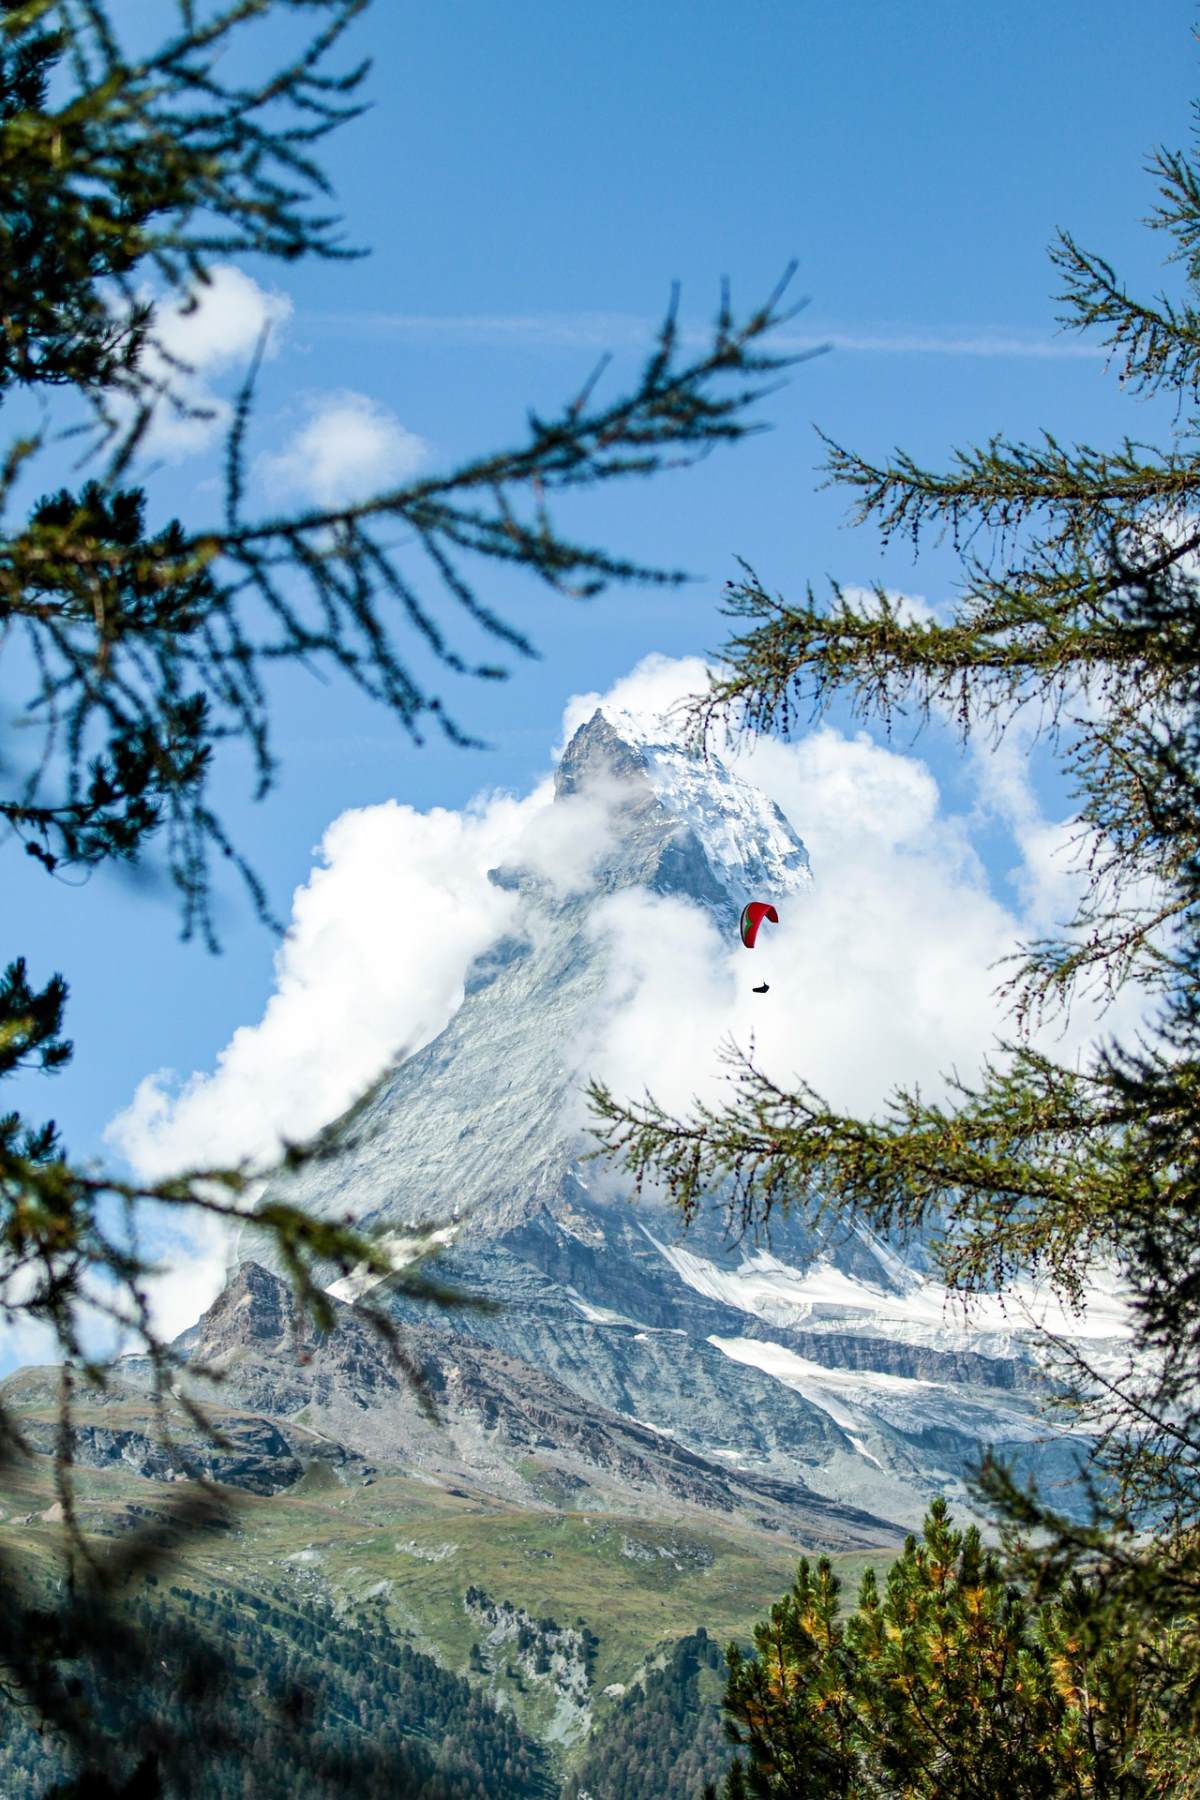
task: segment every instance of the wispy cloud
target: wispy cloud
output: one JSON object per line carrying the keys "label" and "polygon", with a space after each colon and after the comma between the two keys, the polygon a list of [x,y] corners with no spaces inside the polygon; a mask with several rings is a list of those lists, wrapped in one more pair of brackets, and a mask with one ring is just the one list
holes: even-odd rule
{"label": "wispy cloud", "polygon": [[780,334],[772,340],[777,349],[804,350],[825,346],[837,350],[865,354],[910,355],[923,354],[962,357],[1054,359],[1102,359],[1106,353],[1100,345],[1058,335],[1040,336],[991,331],[966,332],[931,328],[927,330],[890,333],[880,332],[831,331],[823,335]]}
{"label": "wispy cloud", "polygon": [[654,322],[636,315],[608,313],[489,315],[428,315],[373,312],[304,313],[305,326],[349,333],[367,331],[423,343],[494,345],[518,344],[538,347],[593,348],[598,350],[644,345],[655,330]]}
{"label": "wispy cloud", "polygon": [[[520,346],[534,348],[579,348],[600,351],[647,345],[658,322],[632,314],[595,312],[577,313],[431,315],[378,312],[347,313],[305,313],[303,323],[311,328],[345,332],[371,332],[424,344]],[[1101,359],[1106,353],[1100,345],[1062,334],[1017,331],[999,328],[929,327],[832,328],[825,331],[776,333],[771,343],[782,352],[801,352],[829,348],[853,354],[1052,359]],[[683,334],[688,341],[702,342],[709,335],[702,325],[689,325]]]}

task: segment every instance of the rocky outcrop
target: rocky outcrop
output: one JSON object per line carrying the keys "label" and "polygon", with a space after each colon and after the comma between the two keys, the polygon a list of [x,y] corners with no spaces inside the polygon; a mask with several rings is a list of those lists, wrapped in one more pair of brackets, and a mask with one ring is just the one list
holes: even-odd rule
{"label": "rocky outcrop", "polygon": [[[287,1435],[269,1420],[258,1418],[222,1422],[220,1446],[206,1440],[193,1430],[181,1438],[174,1434],[169,1445],[149,1418],[137,1426],[117,1427],[103,1423],[79,1422],[71,1433],[71,1459],[76,1465],[93,1468],[121,1467],[150,1480],[173,1481],[198,1477],[262,1495],[280,1492],[298,1480],[305,1469]],[[37,1419],[23,1422],[23,1436],[32,1451],[55,1455],[59,1446],[57,1423]]]}
{"label": "rocky outcrop", "polygon": [[547,1370],[476,1336],[415,1322],[405,1327],[404,1350],[416,1380],[398,1367],[389,1346],[358,1307],[335,1300],[335,1329],[318,1334],[301,1315],[287,1283],[256,1264],[244,1265],[187,1337],[193,1392],[203,1401],[216,1374],[223,1405],[249,1408],[277,1422],[295,1451],[297,1430],[381,1468],[392,1466],[541,1508],[566,1503],[602,1511],[624,1508],[649,1512],[693,1509],[735,1516],[829,1548],[892,1542],[894,1532],[885,1521],[859,1508],[839,1505],[796,1479],[730,1467],[679,1442],[671,1432],[587,1399]]}

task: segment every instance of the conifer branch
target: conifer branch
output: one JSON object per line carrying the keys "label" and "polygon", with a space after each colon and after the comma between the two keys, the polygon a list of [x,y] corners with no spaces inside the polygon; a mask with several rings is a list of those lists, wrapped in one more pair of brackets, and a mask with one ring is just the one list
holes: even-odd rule
{"label": "conifer branch", "polygon": [[[725,591],[732,634],[690,720],[698,749],[716,732],[792,734],[836,699],[889,730],[900,717],[943,721],[993,744],[1020,719],[1056,753],[1072,789],[1074,847],[1082,897],[1059,931],[1018,948],[1006,984],[1017,1041],[993,1045],[974,1080],[948,1077],[939,1103],[897,1085],[878,1116],[861,1120],[830,1108],[802,1078],[777,1080],[732,1050],[729,1096],[673,1114],[648,1095],[638,1102],[592,1086],[597,1147],[641,1187],[657,1187],[690,1219],[705,1205],[720,1208],[731,1232],[764,1231],[780,1210],[827,1234],[862,1216],[882,1231],[925,1234],[952,1295],[1001,1294],[1039,1274],[1071,1304],[1083,1303],[1097,1258],[1118,1269],[1128,1293],[1132,1333],[1128,1377],[1114,1384],[1078,1345],[1064,1367],[1072,1399],[1097,1428],[1084,1481],[1092,1513],[1084,1524],[992,1468],[984,1488],[1012,1527],[1035,1535],[1020,1566],[1032,1578],[1104,1568],[1093,1619],[1120,1635],[1119,1703],[1141,1692],[1139,1626],[1162,1652],[1152,1678],[1167,1697],[1153,1754],[1161,1773],[1200,1723],[1195,1575],[1200,1538],[1194,1446],[1200,1431],[1200,596],[1195,396],[1200,365],[1200,169],[1194,153],[1159,152],[1152,163],[1161,201],[1151,222],[1168,236],[1183,292],[1146,302],[1130,296],[1104,260],[1062,233],[1053,252],[1067,327],[1099,335],[1127,392],[1175,396],[1176,422],[1157,449],[1126,437],[1111,448],[992,436],[930,470],[902,450],[879,462],[826,440],[828,481],[848,493],[851,520],[920,547],[948,537],[960,563],[958,591],[938,611],[914,617],[889,591],[772,594],[747,564]],[[1029,1034],[1050,1009],[1068,1009],[1084,988],[1103,1001],[1139,989],[1149,1007],[1143,1031],[1096,1044],[1071,1068],[1036,1050]]]}

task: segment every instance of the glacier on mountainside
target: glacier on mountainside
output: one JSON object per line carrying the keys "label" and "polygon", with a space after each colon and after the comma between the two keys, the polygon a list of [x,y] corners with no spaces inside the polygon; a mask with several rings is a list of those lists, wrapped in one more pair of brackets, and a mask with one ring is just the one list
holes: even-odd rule
{"label": "glacier on mountainside", "polygon": [[461,1005],[438,1037],[388,1070],[364,1099],[326,1133],[328,1155],[289,1178],[286,1197],[326,1214],[348,1213],[401,1239],[419,1224],[438,1224],[449,1241],[438,1270],[459,1288],[497,1303],[493,1310],[438,1312],[395,1293],[389,1301],[398,1317],[487,1344],[602,1408],[670,1436],[672,1442],[754,1476],[796,1482],[908,1524],[936,1491],[962,1497],[983,1449],[994,1449],[1070,1505],[1083,1441],[1045,1417],[1040,1327],[1088,1340],[1088,1353],[1102,1359],[1124,1334],[1119,1293],[1101,1290],[1084,1320],[1065,1316],[1032,1290],[961,1313],[932,1276],[922,1243],[887,1243],[863,1226],[820,1241],[787,1217],[773,1225],[769,1244],[729,1243],[718,1198],[684,1234],[675,1215],[650,1196],[634,1202],[613,1174],[588,1161],[579,1091],[597,1030],[618,989],[605,920],[618,900],[678,907],[702,929],[734,942],[742,903],[757,893],[803,906],[814,879],[801,836],[775,803],[716,756],[692,755],[664,721],[598,709],[571,737],[555,774],[555,807],[600,795],[608,816],[587,884],[557,885],[538,867],[500,866],[489,878],[519,898],[514,925],[471,967]]}

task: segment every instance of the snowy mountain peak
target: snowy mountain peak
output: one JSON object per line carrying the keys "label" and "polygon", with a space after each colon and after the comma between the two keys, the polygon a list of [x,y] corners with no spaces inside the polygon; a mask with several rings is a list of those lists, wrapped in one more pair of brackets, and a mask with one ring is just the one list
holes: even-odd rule
{"label": "snowy mountain peak", "polygon": [[695,752],[682,739],[670,718],[599,709],[571,737],[556,774],[556,797],[566,798],[597,779],[627,782],[638,799],[654,799],[667,815],[693,833],[714,877],[737,904],[759,891],[775,895],[803,890],[812,880],[808,855],[801,838],[775,802],[733,770],[716,754]]}
{"label": "snowy mountain peak", "polygon": [[646,760],[630,737],[617,731],[600,708],[577,730],[565,750],[555,773],[555,798],[565,798],[575,794],[597,779],[621,780],[635,783],[647,773]]}

